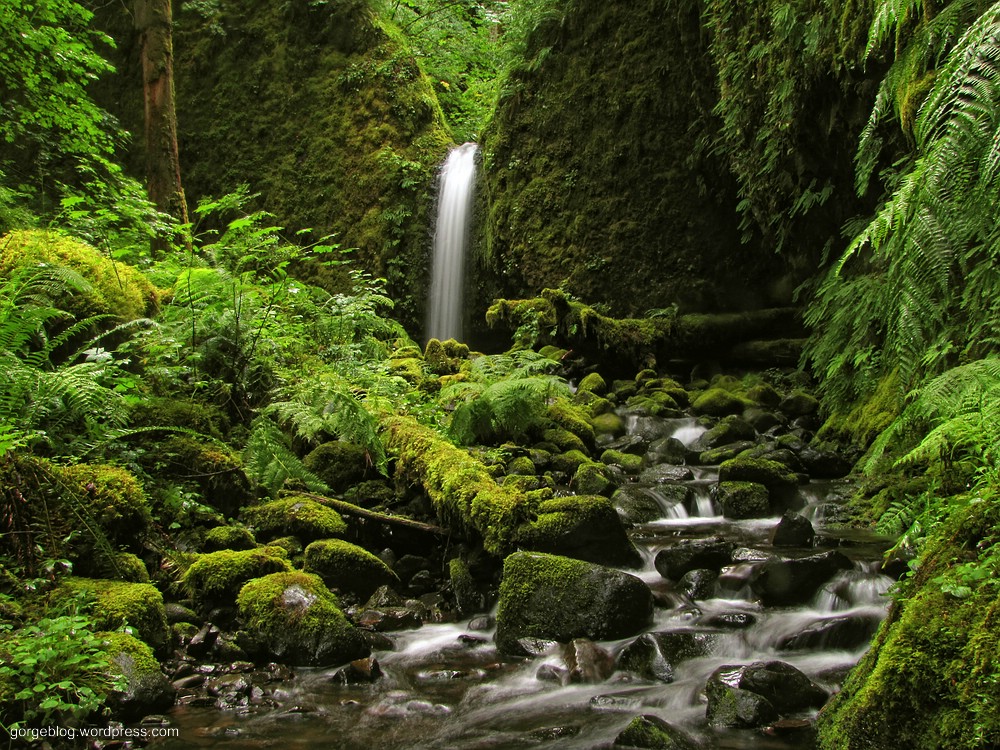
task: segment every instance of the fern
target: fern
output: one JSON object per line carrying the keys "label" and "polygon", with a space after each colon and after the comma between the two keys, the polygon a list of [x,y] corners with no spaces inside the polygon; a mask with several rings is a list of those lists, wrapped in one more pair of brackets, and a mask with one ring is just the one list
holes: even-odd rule
{"label": "fern", "polygon": [[510,378],[490,385],[470,399],[460,404],[453,413],[449,431],[454,440],[463,444],[482,443],[489,444],[508,439],[517,440],[524,437],[531,429],[546,423],[546,407],[557,394],[564,393],[565,384],[557,379],[537,376],[528,378]]}
{"label": "fern", "polygon": [[307,469],[291,448],[287,437],[275,423],[266,417],[260,417],[253,422],[250,436],[243,454],[244,467],[248,475],[273,494],[283,487],[288,480],[301,481],[311,492],[324,493],[330,490],[318,476]]}

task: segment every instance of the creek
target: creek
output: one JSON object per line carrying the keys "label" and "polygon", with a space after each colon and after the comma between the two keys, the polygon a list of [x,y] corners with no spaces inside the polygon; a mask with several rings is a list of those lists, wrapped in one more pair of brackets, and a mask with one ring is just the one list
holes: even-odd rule
{"label": "creek", "polygon": [[[779,517],[733,520],[722,516],[711,491],[718,478],[718,467],[690,466],[689,478],[641,486],[641,491],[660,505],[660,518],[633,526],[629,533],[645,561],[641,570],[631,570],[651,587],[657,604],[649,633],[682,633],[693,648],[673,666],[672,682],[665,683],[620,670],[607,679],[584,684],[569,683],[558,648],[533,658],[515,659],[497,655],[488,617],[447,624],[427,624],[418,629],[389,633],[395,648],[375,652],[382,677],[364,684],[344,684],[335,678],[336,669],[298,669],[253,689],[260,692],[239,708],[221,711],[209,699],[175,706],[169,722],[180,729],[180,739],[155,742],[157,748],[288,748],[510,750],[528,747],[563,748],[607,748],[635,715],[653,714],[686,731],[701,747],[800,750],[813,747],[814,738],[808,720],[816,712],[813,708],[778,723],[772,730],[716,728],[706,722],[705,683],[720,666],[779,660],[797,667],[829,694],[837,690],[849,669],[859,660],[885,610],[890,579],[878,572],[885,541],[866,533],[830,527],[849,488],[843,480],[813,480],[801,485],[794,506],[815,525],[816,537],[811,546],[774,548],[770,539]],[[833,549],[845,554],[851,562],[795,605],[763,605],[748,582],[769,558],[795,559]],[[659,551],[709,538],[720,538],[733,545],[733,562],[697,596],[658,573],[654,562]],[[663,430],[690,446],[704,430],[691,419],[660,423]],[[690,488],[682,502],[669,501],[663,487],[678,484]],[[598,645],[617,656],[635,637]],[[630,418],[629,429],[650,428]],[[212,664],[197,667],[211,679]]]}

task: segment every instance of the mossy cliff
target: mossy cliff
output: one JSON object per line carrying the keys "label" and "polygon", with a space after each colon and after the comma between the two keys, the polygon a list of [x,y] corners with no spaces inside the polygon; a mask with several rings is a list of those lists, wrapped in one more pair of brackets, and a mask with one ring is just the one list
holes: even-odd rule
{"label": "mossy cliff", "polygon": [[735,189],[721,162],[709,153],[701,136],[715,125],[702,119],[714,104],[714,78],[697,8],[679,10],[661,2],[619,4],[592,0],[569,1],[562,19],[541,24],[528,41],[529,60],[504,83],[498,108],[483,137],[485,173],[482,195],[481,265],[492,274],[491,288],[480,290],[480,299],[561,287],[586,300],[607,302],[616,314],[636,314],[677,301],[689,308],[734,307],[758,304],[766,299],[761,280],[771,273],[774,259],[738,245]]}
{"label": "mossy cliff", "polygon": [[[429,261],[428,231],[436,170],[452,141],[431,85],[421,72],[398,31],[377,19],[366,0],[279,3],[222,1],[182,4],[175,14],[174,42],[178,129],[182,175],[190,203],[205,195],[219,196],[247,183],[279,225],[335,233],[342,247],[357,247],[355,257],[368,271],[387,277],[391,294],[405,306],[400,313],[411,321],[419,319]],[[143,115],[137,45],[126,5],[103,10],[100,18],[119,43],[118,76],[110,107],[132,133],[141,133]],[[137,172],[141,170],[141,137],[131,146]]]}

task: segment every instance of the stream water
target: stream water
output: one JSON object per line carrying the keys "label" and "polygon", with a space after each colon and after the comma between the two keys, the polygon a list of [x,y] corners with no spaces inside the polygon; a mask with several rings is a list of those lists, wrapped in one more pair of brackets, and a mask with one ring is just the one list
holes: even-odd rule
{"label": "stream water", "polygon": [[[773,549],[768,540],[779,518],[734,521],[719,515],[709,490],[718,477],[715,467],[691,467],[695,478],[681,482],[694,490],[683,504],[670,506],[656,485],[644,489],[663,504],[662,518],[633,528],[631,534],[646,563],[637,574],[652,588],[658,604],[649,632],[689,632],[703,647],[698,655],[678,663],[669,685],[620,672],[597,684],[563,684],[543,677],[562,662],[556,652],[525,660],[499,657],[489,631],[471,630],[468,621],[391,634],[396,649],[375,653],[384,676],[372,684],[342,685],[332,678],[336,670],[297,670],[294,677],[269,688],[267,707],[221,712],[212,706],[177,706],[170,722],[180,729],[180,739],[160,742],[160,748],[289,748],[509,750],[528,747],[575,748],[610,747],[619,731],[637,714],[654,714],[687,731],[702,747],[797,750],[813,747],[809,731],[775,735],[756,730],[717,729],[707,726],[704,690],[709,675],[720,666],[778,659],[793,665],[831,693],[866,650],[871,633],[884,614],[890,579],[877,572],[883,543],[865,533],[824,530],[824,519],[845,493],[843,483],[814,481],[800,487],[800,512],[812,520],[818,533],[814,547]],[[835,575],[804,605],[764,608],[746,585],[755,567],[769,556],[801,557],[834,547],[848,556],[854,566]],[[723,569],[709,597],[692,600],[654,569],[656,551],[689,540],[717,536],[737,543],[736,563]],[[689,444],[702,432],[691,420],[672,426],[674,436]],[[635,639],[599,644],[615,654]]]}

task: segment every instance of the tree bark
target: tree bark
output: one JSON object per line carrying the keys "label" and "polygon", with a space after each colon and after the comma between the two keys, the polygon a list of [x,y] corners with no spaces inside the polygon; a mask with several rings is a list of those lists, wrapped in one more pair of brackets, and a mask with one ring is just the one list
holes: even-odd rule
{"label": "tree bark", "polygon": [[[188,224],[188,211],[181,180],[173,76],[172,21],[171,0],[134,0],[134,23],[140,37],[140,50],[143,74],[147,187],[150,199],[160,211],[170,214],[184,225]],[[165,249],[166,241],[162,238],[153,239],[153,256]]]}

